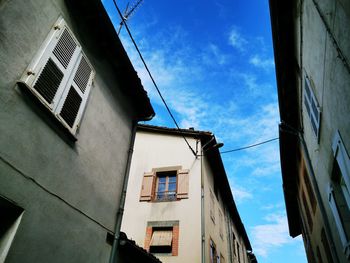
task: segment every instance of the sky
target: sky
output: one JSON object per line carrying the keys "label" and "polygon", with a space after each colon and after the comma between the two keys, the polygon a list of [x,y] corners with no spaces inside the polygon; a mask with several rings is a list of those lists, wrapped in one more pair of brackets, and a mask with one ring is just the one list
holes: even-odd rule
{"label": "sky", "polygon": [[[190,0],[165,1],[161,0],[143,0],[142,4],[129,19],[127,23],[140,50],[160,90],[181,128],[193,127],[197,130],[211,131],[215,134],[217,141],[225,143],[220,151],[227,151],[278,137],[279,116],[268,0]],[[288,263],[302,263],[307,262],[301,237],[291,238],[289,234],[282,189],[278,139],[257,147],[221,155],[237,206],[255,254],[259,263],[283,262]],[[119,36],[150,98],[156,113],[155,118],[146,124],[174,127],[173,123],[165,109],[125,29],[123,27]],[[120,18],[111,0],[102,0],[112,21],[118,30]],[[128,0],[120,0],[116,3],[122,11],[127,7]]]}

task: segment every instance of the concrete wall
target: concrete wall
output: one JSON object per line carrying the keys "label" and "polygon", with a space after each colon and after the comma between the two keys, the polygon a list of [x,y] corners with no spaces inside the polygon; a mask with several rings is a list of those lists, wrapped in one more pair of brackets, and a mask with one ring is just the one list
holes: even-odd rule
{"label": "concrete wall", "polygon": [[[303,58],[301,66],[303,78],[305,73],[311,78],[315,94],[322,111],[320,138],[318,142],[312,130],[309,118],[306,114],[305,106],[302,104],[303,116],[302,120],[304,129],[304,136],[314,172],[316,176],[318,186],[327,217],[330,224],[330,228],[340,262],[346,262],[334,220],[329,206],[327,190],[330,181],[334,160],[332,149],[331,150],[332,141],[337,130],[339,130],[345,146],[349,154],[350,148],[350,124],[349,120],[350,106],[350,76],[349,69],[345,66],[339,51],[340,50],[345,60],[349,63],[350,59],[350,29],[348,25],[350,24],[350,6],[348,1],[334,1],[328,0],[316,1],[319,6],[321,13],[329,28],[330,32],[327,31],[327,27],[321,17],[312,0],[305,0],[303,7],[303,35],[302,54]],[[311,234],[312,242],[314,247],[321,246],[320,235],[320,229],[323,224],[318,211],[313,217],[316,225]],[[334,40],[337,42],[338,46],[335,45]]]}
{"label": "concrete wall", "polygon": [[[130,143],[133,111],[130,107],[129,100],[119,91],[117,82],[105,58],[101,57],[97,43],[88,37],[89,32],[81,31],[69,13],[64,1],[36,0],[20,1],[16,0],[10,1],[0,1],[0,135],[0,195],[12,200],[25,210],[21,224],[7,258],[7,262],[104,262],[108,260],[111,248],[105,241],[107,231],[114,231],[115,217],[125,170],[127,154]],[[16,83],[48,34],[54,23],[61,14],[83,47],[85,53],[96,71],[95,80],[77,136],[78,140],[74,143],[60,131],[58,124],[52,121],[41,107],[25,92],[18,87]],[[84,41],[79,37],[84,35]]]}
{"label": "concrete wall", "polygon": [[[201,256],[201,217],[200,210],[201,208],[200,159],[196,159],[181,136],[168,135],[139,131],[136,136],[135,145],[128,185],[127,195],[122,225],[122,231],[126,232],[129,238],[135,240],[139,246],[144,247],[146,234],[147,222],[152,221],[179,221],[179,241],[178,256],[155,254],[161,261],[167,263],[200,262]],[[151,172],[153,168],[171,167],[172,166],[180,166],[184,169],[189,169],[189,198],[176,201],[162,202],[139,202],[143,176],[144,172]],[[189,142],[194,149],[196,148],[196,140],[188,138]]]}

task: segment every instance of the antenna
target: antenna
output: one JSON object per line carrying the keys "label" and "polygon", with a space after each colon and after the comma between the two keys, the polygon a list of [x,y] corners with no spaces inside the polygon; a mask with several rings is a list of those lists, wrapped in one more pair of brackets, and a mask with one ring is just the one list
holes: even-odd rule
{"label": "antenna", "polygon": [[118,36],[120,32],[125,21],[127,21],[135,12],[140,6],[142,4],[143,0],[138,0],[134,2],[129,10],[128,11],[129,5],[129,1],[125,9],[122,20],[120,23],[120,26],[118,30]]}

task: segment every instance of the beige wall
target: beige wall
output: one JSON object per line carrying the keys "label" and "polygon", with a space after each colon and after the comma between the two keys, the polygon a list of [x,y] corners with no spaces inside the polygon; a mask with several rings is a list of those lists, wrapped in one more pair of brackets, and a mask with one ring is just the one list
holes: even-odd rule
{"label": "beige wall", "polygon": [[[135,141],[135,146],[130,173],[125,208],[125,212],[122,224],[122,231],[126,232],[129,238],[134,239],[139,246],[144,247],[146,229],[148,221],[162,221],[179,220],[179,243],[178,256],[162,256],[159,254],[155,255],[164,262],[176,262],[180,263],[191,262],[200,262],[201,256],[201,217],[200,213],[201,203],[200,170],[200,159],[196,159],[185,143],[183,137],[169,135],[155,134],[144,132],[138,132]],[[189,198],[170,202],[139,202],[142,181],[144,172],[150,172],[153,168],[170,167],[173,166],[180,166],[184,169],[189,169]],[[189,138],[189,142],[194,149],[196,148],[196,140]]]}
{"label": "beige wall", "polygon": [[[210,262],[210,238],[216,244],[216,248],[218,252],[218,255],[222,254],[226,262],[231,262],[231,257],[234,263],[239,262],[243,263],[248,262],[245,245],[242,238],[236,228],[233,221],[224,205],[220,192],[216,195],[214,191],[214,175],[207,161],[204,156],[203,166],[204,192],[205,233],[205,254],[206,262]],[[233,253],[233,248],[231,248],[232,253],[230,256],[229,245],[230,247],[229,236],[229,228],[227,222],[228,219],[231,230],[234,232],[236,239],[234,244],[236,253]],[[215,217],[215,222],[212,218],[210,210],[212,209]],[[212,208],[211,192],[214,200],[214,205]],[[239,245],[240,253],[237,253],[237,244]],[[220,221],[219,210],[222,215],[222,219]],[[222,228],[222,235],[220,235],[220,228]],[[240,255],[240,261],[238,261],[238,255]]]}

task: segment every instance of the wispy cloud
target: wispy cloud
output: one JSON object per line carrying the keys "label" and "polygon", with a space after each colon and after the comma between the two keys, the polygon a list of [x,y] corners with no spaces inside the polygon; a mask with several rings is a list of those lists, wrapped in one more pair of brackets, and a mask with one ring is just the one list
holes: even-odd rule
{"label": "wispy cloud", "polygon": [[253,198],[253,194],[247,189],[241,186],[239,186],[236,184],[232,184],[231,190],[234,197],[235,202],[240,203],[241,203],[244,201],[245,201],[249,200]]}
{"label": "wispy cloud", "polygon": [[263,58],[259,55],[255,55],[250,58],[249,63],[259,68],[266,70],[273,69],[274,65],[274,60],[271,58]]}
{"label": "wispy cloud", "polygon": [[248,42],[246,39],[239,31],[236,27],[233,27],[229,33],[229,44],[233,47],[237,49],[237,50],[242,52],[242,51],[246,50],[246,46]]}
{"label": "wispy cloud", "polygon": [[282,208],[284,208],[284,203],[282,202],[278,202],[280,203],[268,204],[261,207],[261,210],[269,211],[278,209],[279,211]]}
{"label": "wispy cloud", "polygon": [[216,66],[217,64],[222,65],[226,64],[228,62],[228,58],[229,56],[221,51],[218,46],[212,43],[211,42],[208,46],[208,52],[205,53],[203,59],[207,64],[212,64],[210,65]]}
{"label": "wispy cloud", "polygon": [[265,217],[266,224],[258,225],[251,228],[252,238],[254,245],[254,250],[257,255],[264,257],[268,257],[269,253],[274,249],[280,247],[289,243],[296,242],[289,236],[288,229],[288,225],[286,216],[280,213],[276,213],[274,214],[270,214]]}

